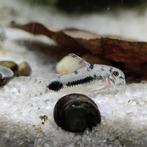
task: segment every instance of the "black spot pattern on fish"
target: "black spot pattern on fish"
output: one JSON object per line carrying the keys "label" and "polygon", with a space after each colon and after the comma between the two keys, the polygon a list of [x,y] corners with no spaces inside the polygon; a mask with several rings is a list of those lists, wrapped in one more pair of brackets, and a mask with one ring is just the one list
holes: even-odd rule
{"label": "black spot pattern on fish", "polygon": [[88,72],[92,70],[93,70],[94,66],[94,64],[90,64],[87,68],[87,70]]}
{"label": "black spot pattern on fish", "polygon": [[98,80],[102,80],[104,78],[101,76],[97,76],[96,79]]}
{"label": "black spot pattern on fish", "polygon": [[94,68],[94,64],[90,64],[89,68],[92,70]]}
{"label": "black spot pattern on fish", "polygon": [[104,78],[101,76],[93,75],[95,76],[89,76],[82,79],[76,80],[77,81],[72,81],[67,83],[66,86],[73,86],[81,84],[83,84],[94,81],[95,80],[101,80]]}
{"label": "black spot pattern on fish", "polygon": [[59,91],[62,87],[63,89],[63,84],[59,81],[55,81],[51,82],[48,86],[49,89],[56,91]]}
{"label": "black spot pattern on fish", "polygon": [[78,74],[78,71],[74,71],[75,74]]}
{"label": "black spot pattern on fish", "polygon": [[112,72],[113,68],[111,67],[109,71]]}
{"label": "black spot pattern on fish", "polygon": [[124,77],[120,76],[119,79],[124,79]]}
{"label": "black spot pattern on fish", "polygon": [[95,80],[97,76],[96,77],[96,73],[94,76]]}
{"label": "black spot pattern on fish", "polygon": [[76,81],[72,81],[67,83],[66,86],[74,86],[75,85],[87,83],[92,81],[96,78],[90,76],[88,77],[86,77],[82,79],[80,79]]}

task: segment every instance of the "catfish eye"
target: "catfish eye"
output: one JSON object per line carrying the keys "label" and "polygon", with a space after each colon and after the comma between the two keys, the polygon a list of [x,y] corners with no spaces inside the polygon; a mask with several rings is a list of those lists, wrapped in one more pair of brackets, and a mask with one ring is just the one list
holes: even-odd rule
{"label": "catfish eye", "polygon": [[119,74],[119,72],[117,71],[113,71],[112,74],[113,75],[117,77]]}

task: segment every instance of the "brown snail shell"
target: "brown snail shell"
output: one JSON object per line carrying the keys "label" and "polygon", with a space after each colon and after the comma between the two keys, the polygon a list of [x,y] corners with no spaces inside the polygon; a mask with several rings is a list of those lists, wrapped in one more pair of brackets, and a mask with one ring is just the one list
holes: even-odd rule
{"label": "brown snail shell", "polygon": [[26,62],[22,62],[18,67],[18,74],[17,72],[18,76],[30,76],[31,72],[31,68],[29,64]]}
{"label": "brown snail shell", "polygon": [[58,126],[65,130],[73,132],[84,132],[84,130],[89,129],[91,130],[92,128],[101,122],[101,116],[97,106],[95,103],[95,102],[85,95],[76,93],[74,93],[62,97],[56,104],[54,110],[54,119]]}
{"label": "brown snail shell", "polygon": [[1,65],[8,68],[12,70],[15,76],[29,76],[31,73],[31,69],[30,65],[26,62],[22,62],[21,64],[17,65],[15,62],[11,61],[0,61],[0,65]]}

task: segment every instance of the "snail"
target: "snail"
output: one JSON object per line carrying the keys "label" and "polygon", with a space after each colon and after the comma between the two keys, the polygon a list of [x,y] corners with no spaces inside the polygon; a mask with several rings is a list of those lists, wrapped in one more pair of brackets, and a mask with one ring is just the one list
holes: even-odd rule
{"label": "snail", "polygon": [[2,86],[6,84],[12,77],[13,79],[14,74],[12,70],[6,67],[0,65],[0,86]]}
{"label": "snail", "polygon": [[17,76],[29,76],[31,73],[31,69],[30,65],[26,62],[22,62],[20,65],[19,63]]}
{"label": "snail", "polygon": [[101,115],[99,110],[97,106],[94,101],[87,96],[82,94],[74,93],[64,96],[60,99],[59,99],[54,108],[54,119],[57,125],[63,129],[67,131],[81,133],[85,131],[87,129],[92,130],[93,127],[101,123]]}
{"label": "snail", "polygon": [[15,76],[29,76],[31,73],[31,68],[27,62],[23,62],[18,65],[13,61],[0,61],[0,65],[4,66],[12,70],[13,71]]}
{"label": "snail", "polygon": [[15,73],[13,74],[16,74],[18,69],[18,66],[15,62],[11,61],[7,60],[9,61],[0,61],[0,65],[4,66],[10,69]]}
{"label": "snail", "polygon": [[15,76],[29,76],[31,73],[31,69],[28,63],[26,62],[22,62],[21,64],[17,65],[15,62],[11,61],[0,61],[0,86],[2,86],[6,84],[9,80]]}
{"label": "snail", "polygon": [[[69,54],[68,57],[70,57],[70,62],[71,61],[72,61],[71,59],[74,58],[74,63],[76,59],[78,63],[82,65],[83,66],[78,65],[78,67],[74,69],[76,70],[71,69],[71,74],[68,70],[68,73],[63,75],[60,75],[56,78],[51,81],[48,86],[49,89],[54,91],[58,91],[62,89],[63,88],[80,85],[92,82],[93,81],[107,80],[109,81],[108,83],[112,85],[124,85],[126,82],[124,72],[119,69],[111,66],[99,64],[91,64],[87,62],[78,56],[74,54]],[[65,60],[61,60],[61,62],[63,61]],[[64,63],[60,64],[63,65],[63,64]],[[67,59],[69,58],[64,58]],[[67,64],[67,61],[66,62]]]}

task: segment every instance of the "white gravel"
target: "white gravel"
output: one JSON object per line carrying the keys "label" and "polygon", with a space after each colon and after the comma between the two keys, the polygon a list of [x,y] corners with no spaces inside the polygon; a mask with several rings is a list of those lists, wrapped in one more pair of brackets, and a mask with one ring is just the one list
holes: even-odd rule
{"label": "white gravel", "polygon": [[[146,146],[147,140],[147,115],[146,111],[147,107],[147,91],[146,93],[147,84],[134,84],[123,87],[117,88],[117,90],[113,90],[108,92],[99,92],[96,96],[90,97],[95,101],[98,106],[101,113],[102,119],[102,125],[95,127],[91,133],[87,131],[82,135],[67,132],[58,127],[55,122],[53,118],[53,112],[55,104],[59,98],[64,95],[73,91],[71,87],[70,92],[67,88],[61,92],[52,92],[47,89],[48,80],[39,79],[35,78],[26,78],[22,77],[13,79],[10,83],[0,90],[0,102],[1,106],[0,111],[0,130],[1,142],[6,146],[19,146],[28,145],[38,147],[44,147],[48,146],[55,147],[60,147],[81,146],[79,147],[90,146],[96,147],[99,146],[131,146]],[[46,115],[47,119],[45,122],[39,117]],[[84,93],[86,94],[86,90]]]}

